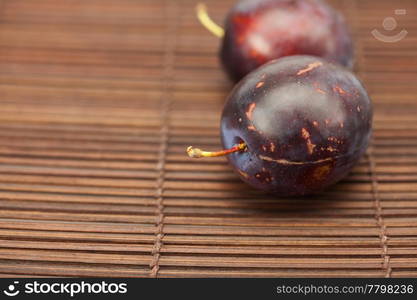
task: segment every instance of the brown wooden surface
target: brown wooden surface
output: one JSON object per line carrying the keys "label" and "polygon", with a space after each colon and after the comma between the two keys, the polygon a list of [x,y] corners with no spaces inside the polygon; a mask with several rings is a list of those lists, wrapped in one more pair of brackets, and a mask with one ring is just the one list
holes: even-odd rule
{"label": "brown wooden surface", "polygon": [[[413,0],[390,1],[334,0],[330,3],[344,12],[351,26],[356,41],[357,57],[356,71],[365,82],[375,103],[375,137],[372,148],[348,178],[327,192],[309,199],[275,199],[252,190],[241,183],[222,158],[196,161],[187,158],[183,149],[191,144],[213,149],[219,148],[219,117],[223,102],[231,86],[219,66],[217,56],[219,41],[197,23],[194,13],[195,2],[190,0],[145,1],[117,0],[61,1],[54,0],[0,0],[0,276],[137,276],[141,277],[226,276],[353,276],[417,276],[417,21],[417,2]],[[381,21],[399,8],[407,9],[407,16],[397,16],[399,27],[410,31],[406,39],[393,45],[376,41],[369,32],[376,27],[383,31]],[[207,1],[212,15],[217,22],[222,22],[232,1]]]}

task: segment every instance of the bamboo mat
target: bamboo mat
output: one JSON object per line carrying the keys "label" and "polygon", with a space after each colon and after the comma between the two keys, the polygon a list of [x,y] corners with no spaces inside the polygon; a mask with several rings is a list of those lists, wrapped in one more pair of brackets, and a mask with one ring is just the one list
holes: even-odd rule
{"label": "bamboo mat", "polygon": [[[0,0],[0,276],[115,276],[138,277],[336,277],[417,277],[417,157],[417,2],[413,0],[328,1],[346,14],[356,41],[356,71],[364,81],[375,103],[374,145],[348,178],[325,193],[313,197],[278,199],[256,192],[240,182],[223,159],[193,160],[187,158],[183,149],[190,144],[212,149],[219,148],[219,117],[225,97],[232,87],[219,66],[217,53],[220,42],[197,23],[194,13],[195,1],[187,0],[76,0]],[[375,27],[383,31],[381,24],[385,17],[394,16],[394,9],[407,9],[407,16],[397,16],[398,31],[404,28],[410,33],[403,41],[392,44],[377,41],[370,33]],[[214,19],[221,24],[232,1],[215,0],[206,2]]]}

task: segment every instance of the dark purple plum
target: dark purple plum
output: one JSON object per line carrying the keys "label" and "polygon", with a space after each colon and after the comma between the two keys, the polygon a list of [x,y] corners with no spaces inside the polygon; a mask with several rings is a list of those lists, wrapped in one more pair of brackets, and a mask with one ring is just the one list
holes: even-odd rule
{"label": "dark purple plum", "polygon": [[271,60],[286,56],[297,55],[311,55],[318,56],[350,68],[353,63],[353,46],[349,31],[343,18],[339,13],[320,0],[244,0],[238,2],[231,10],[226,20],[224,36],[220,55],[223,66],[231,79],[237,81],[256,68]]}
{"label": "dark purple plum", "polygon": [[[291,56],[269,62],[244,78],[232,91],[224,107],[221,122],[221,131],[223,146],[229,150],[223,153],[228,154],[228,160],[242,180],[255,188],[282,196],[311,194],[322,190],[345,177],[367,149],[372,129],[372,104],[361,82],[347,69],[314,56]],[[201,155],[201,150],[189,148],[189,155],[197,157],[218,155]]]}

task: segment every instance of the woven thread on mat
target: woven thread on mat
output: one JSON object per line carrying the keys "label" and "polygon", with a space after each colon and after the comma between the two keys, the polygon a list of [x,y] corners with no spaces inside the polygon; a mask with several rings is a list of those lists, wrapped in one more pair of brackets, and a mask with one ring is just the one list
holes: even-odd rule
{"label": "woven thread on mat", "polygon": [[375,212],[375,218],[380,229],[380,238],[382,251],[381,256],[383,260],[382,267],[385,271],[385,277],[391,277],[392,270],[390,266],[390,257],[388,254],[388,238],[387,233],[386,226],[384,222],[382,214],[382,210],[379,192],[378,181],[376,174],[375,161],[373,155],[373,150],[372,145],[367,153],[369,164],[370,172],[372,187],[372,193],[374,202]]}
{"label": "woven thread on mat", "polygon": [[[367,156],[369,164],[369,173],[371,181],[372,195],[374,203],[375,211],[375,218],[378,225],[380,229],[380,240],[382,251],[381,256],[383,260],[382,263],[382,268],[385,272],[385,277],[391,277],[392,270],[390,266],[390,257],[388,254],[388,238],[385,224],[383,218],[382,214],[382,210],[376,173],[375,163],[373,155],[373,146],[371,145],[367,152]],[[361,74],[363,66],[366,66],[365,59],[361,37],[356,40],[357,62],[355,65],[355,69],[358,74]],[[359,10],[357,1],[347,1],[348,9],[353,20],[355,25],[360,24],[360,20],[358,18],[358,10]]]}
{"label": "woven thread on mat", "polygon": [[158,156],[157,173],[158,178],[156,183],[157,187],[156,194],[156,221],[155,242],[152,252],[153,258],[150,264],[151,271],[150,274],[151,277],[158,277],[159,268],[159,262],[161,254],[161,250],[163,243],[164,231],[164,212],[163,193],[165,177],[165,168],[168,144],[169,140],[169,133],[170,113],[172,102],[172,97],[171,93],[172,89],[172,81],[174,77],[174,66],[176,38],[176,33],[177,21],[171,17],[173,16],[178,17],[176,2],[167,0],[165,3],[166,11],[166,20],[175,20],[167,22],[166,35],[167,36],[165,49],[163,85],[164,92],[161,99],[162,104],[161,111],[161,120],[162,124],[160,132],[161,139],[160,142],[160,147]]}
{"label": "woven thread on mat", "polygon": [[162,240],[164,235],[163,231],[164,221],[163,189],[165,177],[165,164],[167,148],[168,140],[168,125],[166,124],[169,120],[163,120],[164,124],[161,130],[161,144],[158,157],[158,166],[157,164],[158,175],[156,197],[157,204],[156,215],[156,224],[155,241],[154,246],[152,252],[153,257],[152,261],[150,265],[151,271],[151,277],[157,277],[159,269],[159,263],[160,253],[162,246]]}

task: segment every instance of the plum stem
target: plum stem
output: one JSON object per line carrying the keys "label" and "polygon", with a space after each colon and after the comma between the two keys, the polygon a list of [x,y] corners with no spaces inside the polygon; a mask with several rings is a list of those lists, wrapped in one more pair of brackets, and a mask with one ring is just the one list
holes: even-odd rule
{"label": "plum stem", "polygon": [[224,36],[225,32],[223,28],[217,24],[210,18],[208,14],[206,5],[203,3],[198,3],[196,7],[197,18],[204,27],[214,35],[218,37],[218,38],[222,38]]}
{"label": "plum stem", "polygon": [[238,144],[233,147],[229,149],[219,151],[215,152],[210,152],[204,151],[198,148],[194,148],[191,146],[188,147],[186,151],[189,157],[193,158],[212,157],[218,157],[227,155],[233,153],[243,151],[247,149],[247,147],[246,143],[242,142],[242,143]]}

